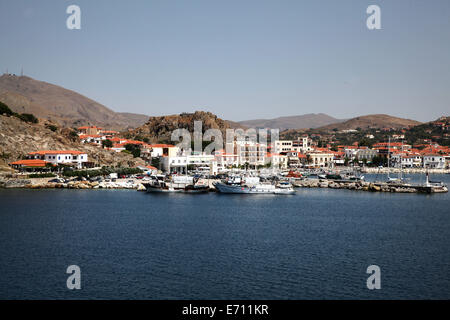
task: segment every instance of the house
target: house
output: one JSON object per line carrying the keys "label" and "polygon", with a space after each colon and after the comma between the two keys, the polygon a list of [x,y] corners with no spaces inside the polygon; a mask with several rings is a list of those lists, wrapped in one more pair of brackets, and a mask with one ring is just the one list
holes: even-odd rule
{"label": "house", "polygon": [[293,141],[289,140],[278,140],[274,142],[274,152],[278,154],[283,152],[287,152],[292,150],[293,145]]}
{"label": "house", "polygon": [[27,159],[25,160],[21,160],[10,163],[11,167],[12,167],[17,170],[22,171],[32,172],[39,171],[43,171],[50,170],[53,165],[49,162],[43,160],[37,159]]}
{"label": "house", "polygon": [[172,157],[176,156],[179,152],[179,148],[173,145],[169,144],[155,144],[151,145],[143,145],[143,148],[141,152],[141,157],[144,159],[149,159],[159,157],[163,157],[165,156]]}
{"label": "house", "polygon": [[298,139],[293,141],[292,145],[292,149],[301,153],[305,153],[311,151],[312,149],[312,143],[311,139],[307,136],[301,136],[303,137],[298,137]]}
{"label": "house", "polygon": [[330,152],[309,152],[311,153],[307,153],[308,165],[308,166],[313,167],[329,167],[333,165],[334,154]]}
{"label": "house", "polygon": [[162,156],[162,165],[164,170],[168,172],[186,173],[186,171],[193,167],[198,170],[209,171],[210,169],[211,162],[215,159],[215,155],[209,155],[202,153],[204,154],[192,155]]}
{"label": "house", "polygon": [[425,154],[427,155],[423,155],[423,167],[426,168],[440,169],[444,169],[446,164],[446,161],[444,156],[439,154]]}
{"label": "house", "polygon": [[102,128],[101,128],[94,126],[84,126],[78,128],[78,134],[81,135],[97,135],[101,133]]}
{"label": "house", "polygon": [[271,166],[275,168],[286,169],[288,166],[288,160],[289,160],[288,156],[280,154],[272,153],[267,153],[266,157],[266,161],[267,163],[271,163]]}
{"label": "house", "polygon": [[32,152],[28,154],[27,158],[34,160],[42,160],[56,166],[59,165],[65,165],[72,166],[78,169],[85,167],[88,163],[88,157],[87,153],[79,151],[73,150],[41,150],[43,151]]}

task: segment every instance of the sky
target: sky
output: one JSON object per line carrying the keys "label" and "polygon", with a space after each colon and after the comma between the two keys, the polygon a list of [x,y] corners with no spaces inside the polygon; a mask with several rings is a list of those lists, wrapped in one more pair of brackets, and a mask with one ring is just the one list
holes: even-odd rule
{"label": "sky", "polygon": [[[116,111],[140,113],[153,116],[201,110],[210,111],[227,120],[245,120],[323,112],[337,118],[348,118],[368,114],[382,113],[422,121],[429,121],[450,113],[450,0],[370,0],[221,0],[70,0],[0,0],[0,71],[20,74],[22,66],[25,75],[76,91]],[[73,3],[81,8],[81,30],[68,30],[66,8]],[[368,5],[377,4],[381,10],[381,30],[369,30],[366,25]]]}

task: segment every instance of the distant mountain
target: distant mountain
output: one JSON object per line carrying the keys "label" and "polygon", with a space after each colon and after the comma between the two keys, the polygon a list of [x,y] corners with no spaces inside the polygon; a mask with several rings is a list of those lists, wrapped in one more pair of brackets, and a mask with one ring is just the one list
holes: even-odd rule
{"label": "distant mountain", "polygon": [[376,114],[370,115],[356,117],[340,123],[331,124],[323,127],[317,128],[317,131],[345,130],[355,129],[359,128],[364,129],[375,128],[379,129],[386,128],[393,128],[397,129],[410,127],[415,126],[421,124],[421,122],[413,120],[395,117],[384,114]]}
{"label": "distant mountain", "polygon": [[160,142],[171,143],[171,135],[174,130],[183,128],[188,130],[192,135],[194,131],[194,121],[202,121],[202,131],[204,132],[209,129],[219,129],[222,133],[224,140],[226,136],[226,129],[246,128],[238,123],[221,119],[211,112],[196,111],[193,113],[185,113],[173,115],[150,117],[147,123],[133,130],[131,130],[126,134],[131,138],[137,137],[150,139],[148,140],[153,143]]}
{"label": "distant mountain", "polygon": [[239,124],[249,127],[254,128],[270,128],[283,130],[288,129],[294,129],[315,128],[344,121],[345,120],[338,119],[322,113],[316,114],[313,113],[309,114],[294,116],[290,116],[280,117],[272,119],[258,119],[254,120],[240,121]]}
{"label": "distant mountain", "polygon": [[94,125],[101,126],[106,128],[119,130],[142,125],[148,120],[148,116],[139,114],[123,113],[118,113],[84,96],[56,85],[36,80],[29,77],[5,74],[0,77],[0,101],[6,104],[14,111],[20,113],[31,113],[39,118],[46,119],[56,122],[63,126],[71,127],[71,126]]}

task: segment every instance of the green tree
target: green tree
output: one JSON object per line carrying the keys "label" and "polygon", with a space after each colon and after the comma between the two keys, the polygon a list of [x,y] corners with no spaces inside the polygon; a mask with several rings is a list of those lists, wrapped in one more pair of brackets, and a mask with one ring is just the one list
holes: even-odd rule
{"label": "green tree", "polygon": [[112,141],[108,139],[104,140],[102,142],[102,147],[105,148],[111,148],[113,145]]}
{"label": "green tree", "polygon": [[38,123],[38,119],[32,114],[24,113],[16,116],[23,121],[33,123]]}
{"label": "green tree", "polygon": [[131,144],[126,144],[125,147],[126,150],[130,152],[135,158],[140,157],[141,150],[139,145]]}
{"label": "green tree", "polygon": [[12,110],[5,104],[1,102],[0,103],[0,115],[6,114],[4,115],[10,116],[14,114]]}
{"label": "green tree", "polygon": [[160,158],[152,158],[151,163],[151,165],[159,169],[160,169]]}

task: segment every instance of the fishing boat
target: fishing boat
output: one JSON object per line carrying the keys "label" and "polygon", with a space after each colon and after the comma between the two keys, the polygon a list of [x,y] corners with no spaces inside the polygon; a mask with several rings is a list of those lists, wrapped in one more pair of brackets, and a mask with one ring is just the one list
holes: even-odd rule
{"label": "fishing boat", "polygon": [[[254,176],[250,179],[246,179],[245,182],[241,179],[236,179],[236,178],[223,182],[215,183],[214,185],[218,192],[222,193],[233,194],[276,194],[285,195],[294,194],[295,190],[293,188],[291,184],[281,183],[277,186],[273,184],[269,183],[262,183],[256,180]],[[248,180],[249,180],[253,183],[248,183]]]}
{"label": "fishing boat", "polygon": [[154,177],[147,183],[143,184],[147,192],[170,193],[182,193],[180,192],[189,193],[204,193],[209,191],[209,187],[205,185],[198,185],[193,177],[185,176],[175,176],[170,179],[166,179],[165,177]]}

